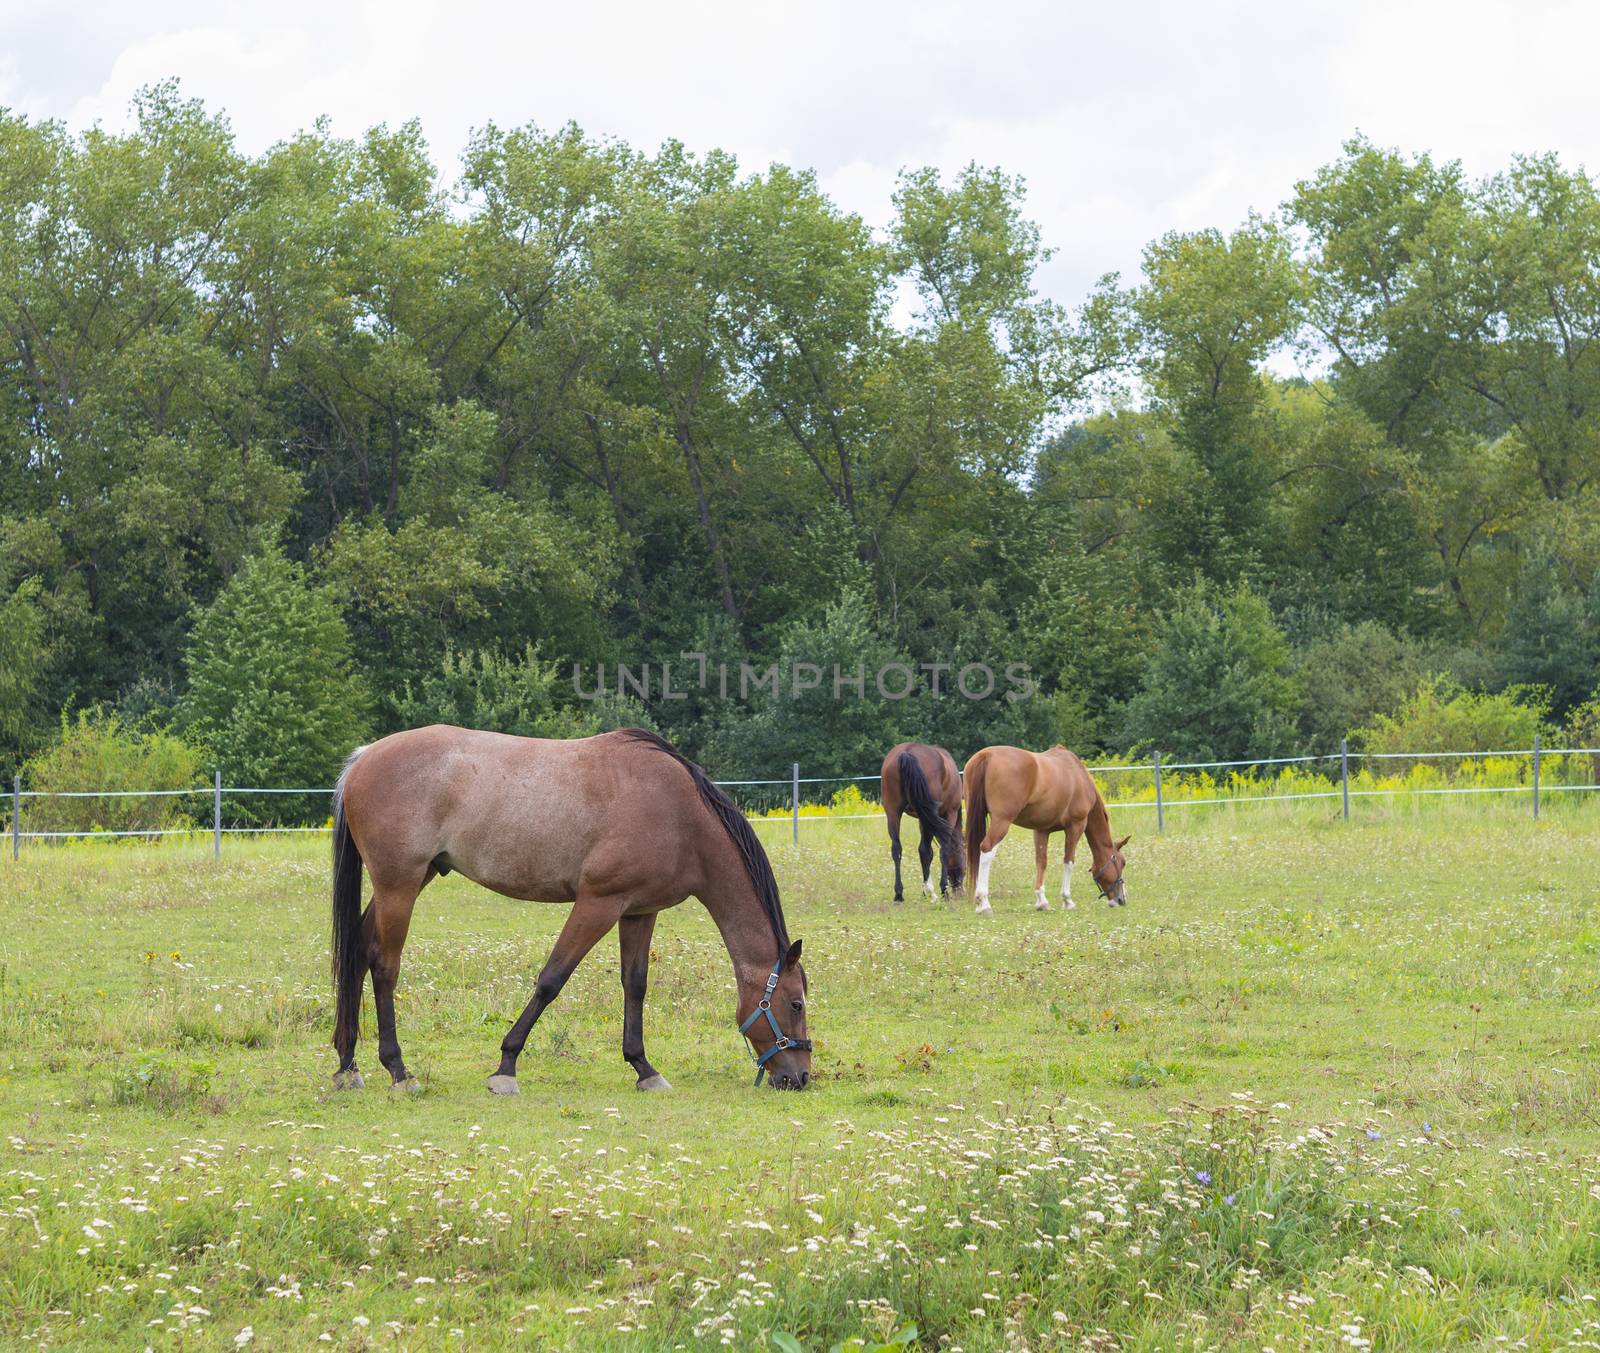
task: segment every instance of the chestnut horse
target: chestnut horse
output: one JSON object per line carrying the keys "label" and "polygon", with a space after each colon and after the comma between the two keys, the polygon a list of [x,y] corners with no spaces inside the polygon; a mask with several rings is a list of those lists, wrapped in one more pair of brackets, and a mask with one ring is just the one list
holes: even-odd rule
{"label": "chestnut horse", "polygon": [[1092,877],[1109,906],[1126,905],[1123,848],[1130,837],[1113,842],[1106,807],[1088,770],[1075,754],[1058,745],[1041,754],[1005,745],[983,748],[966,763],[965,776],[968,856],[976,861],[974,890],[977,914],[991,914],[988,893],[989,874],[997,848],[1013,823],[1033,830],[1036,860],[1036,910],[1050,909],[1044,888],[1050,834],[1061,830],[1066,833],[1062,886],[1063,910],[1072,909],[1071,877],[1078,840],[1086,835],[1092,852]]}
{"label": "chestnut horse", "polygon": [[[338,992],[334,1039],[340,1063],[336,1087],[359,1088],[355,1056],[364,974],[372,973],[380,1060],[398,1087],[412,1088],[396,1036],[394,998],[402,951],[417,895],[434,877],[455,871],[505,896],[532,901],[574,903],[528,1003],[502,1042],[500,1066],[487,1085],[496,1094],[516,1093],[516,1064],[532,1027],[591,948],[614,926],[619,932],[624,1009],[622,1051],[644,1091],[671,1088],[645,1057],[641,1018],[656,914],[694,894],[712,915],[732,960],[739,993],[739,1026],[758,1058],[757,1083],[769,1072],[774,1089],[802,1089],[811,1077],[799,940],[790,943],[770,861],[742,813],[700,770],[655,733],[634,729],[567,741],[533,739],[439,725],[394,734],[352,754],[336,786],[334,808],[333,969]],[[361,911],[362,864],[372,877],[372,901]]]}
{"label": "chestnut horse", "polygon": [[966,863],[962,843],[961,804],[961,779],[951,754],[940,746],[906,742],[898,744],[887,753],[881,769],[881,797],[885,812],[895,874],[894,901],[903,901],[900,831],[902,813],[908,809],[921,825],[919,851],[924,887],[930,899],[935,895],[931,878],[932,840],[938,839],[940,857],[939,894],[944,895],[949,888],[962,886]]}

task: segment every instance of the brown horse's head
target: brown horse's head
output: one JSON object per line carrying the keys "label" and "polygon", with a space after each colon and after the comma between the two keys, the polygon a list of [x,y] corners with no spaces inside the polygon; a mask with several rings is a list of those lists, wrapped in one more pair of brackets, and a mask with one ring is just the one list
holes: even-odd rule
{"label": "brown horse's head", "polygon": [[777,982],[768,1001],[770,1019],[762,1011],[769,974],[741,979],[739,1022],[761,1063],[772,1089],[795,1090],[806,1088],[811,1078],[811,1043],[807,1033],[806,978],[799,961],[802,943],[795,939],[782,958]]}
{"label": "brown horse's head", "polygon": [[1123,848],[1130,839],[1131,835],[1112,843],[1109,855],[1102,861],[1096,863],[1092,869],[1092,877],[1109,905],[1126,905],[1126,891],[1123,877],[1125,866]]}

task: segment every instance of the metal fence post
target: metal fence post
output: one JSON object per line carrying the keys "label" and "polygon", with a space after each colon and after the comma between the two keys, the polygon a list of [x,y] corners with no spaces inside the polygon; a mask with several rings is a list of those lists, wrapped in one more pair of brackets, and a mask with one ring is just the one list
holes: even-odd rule
{"label": "metal fence post", "polygon": [[222,778],[220,769],[215,771],[214,786],[214,858],[220,859],[222,827]]}
{"label": "metal fence post", "polygon": [[793,820],[793,842],[798,845],[799,835],[799,807],[800,801],[799,776],[800,768],[798,763],[792,763],[792,798]]}
{"label": "metal fence post", "polygon": [[1341,776],[1343,807],[1343,819],[1348,821],[1349,813],[1348,739],[1342,739],[1340,756],[1341,762]]}
{"label": "metal fence post", "polygon": [[1161,758],[1158,750],[1153,753],[1156,804],[1158,820],[1158,832],[1164,831],[1164,816],[1162,792]]}
{"label": "metal fence post", "polygon": [[20,815],[21,807],[20,784],[20,773],[13,777],[13,809],[12,832],[13,857],[14,861],[19,858],[20,844]]}
{"label": "metal fence post", "polygon": [[1533,741],[1532,800],[1533,804],[1533,816],[1536,821],[1539,817],[1539,810],[1540,770],[1541,760],[1540,737],[1536,732]]}

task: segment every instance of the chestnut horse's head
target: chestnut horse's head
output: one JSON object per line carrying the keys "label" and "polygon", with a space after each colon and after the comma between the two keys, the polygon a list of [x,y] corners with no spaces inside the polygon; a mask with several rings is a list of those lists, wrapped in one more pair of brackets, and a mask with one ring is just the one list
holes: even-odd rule
{"label": "chestnut horse's head", "polygon": [[806,1011],[806,978],[799,961],[802,943],[796,939],[768,972],[758,979],[740,977],[739,1029],[752,1045],[758,1066],[757,1084],[764,1074],[773,1089],[805,1089],[811,1078],[811,1041],[807,1034]]}
{"label": "chestnut horse's head", "polygon": [[1123,848],[1131,838],[1131,834],[1112,844],[1109,854],[1102,860],[1095,863],[1091,872],[1094,881],[1109,905],[1126,905],[1126,891],[1123,877],[1125,866]]}

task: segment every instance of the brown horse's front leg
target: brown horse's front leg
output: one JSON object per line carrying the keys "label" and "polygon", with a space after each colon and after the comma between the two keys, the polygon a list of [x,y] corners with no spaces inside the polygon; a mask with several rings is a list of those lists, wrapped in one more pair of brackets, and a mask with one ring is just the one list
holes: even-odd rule
{"label": "brown horse's front leg", "polygon": [[516,1064],[533,1026],[545,1008],[556,999],[571,974],[597,941],[616,924],[624,908],[614,900],[580,896],[571,910],[548,960],[538,977],[533,995],[521,1015],[503,1039],[500,1068],[486,1083],[493,1093],[504,1095],[517,1093]]}
{"label": "brown horse's front leg", "polygon": [[643,1091],[670,1090],[670,1084],[650,1063],[645,1054],[642,1027],[642,1012],[647,985],[651,940],[657,916],[653,914],[623,917],[618,925],[621,956],[621,977],[624,994],[624,1014],[622,1044],[623,1057],[637,1073],[637,1089]]}
{"label": "brown horse's front leg", "polygon": [[1066,840],[1061,888],[1062,906],[1064,910],[1075,909],[1075,903],[1072,897],[1071,884],[1073,867],[1077,845],[1082,834],[1082,823],[1069,823],[1066,829]]}

